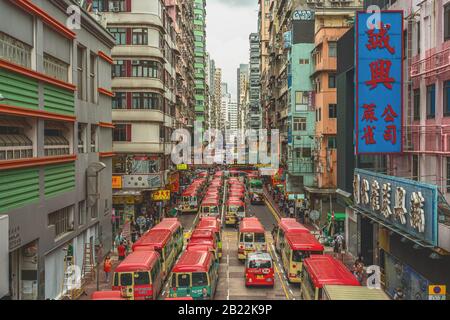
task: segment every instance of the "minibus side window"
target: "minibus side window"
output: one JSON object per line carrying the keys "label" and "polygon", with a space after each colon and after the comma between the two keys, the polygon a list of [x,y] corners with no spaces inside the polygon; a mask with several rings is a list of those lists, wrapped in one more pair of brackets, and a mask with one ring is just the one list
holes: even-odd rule
{"label": "minibus side window", "polygon": [[120,274],[120,280],[121,286],[129,286],[133,285],[133,282],[132,273],[124,273]]}
{"label": "minibus side window", "polygon": [[113,284],[114,283],[113,285],[115,286],[119,286],[119,277],[118,273],[115,273],[114,276],[114,280]]}
{"label": "minibus side window", "polygon": [[172,286],[173,288],[177,287],[176,282],[176,274],[172,274],[172,280],[171,278]]}
{"label": "minibus side window", "polygon": [[299,262],[303,261],[303,259],[308,257],[309,256],[308,252],[304,252],[299,250],[296,250],[292,251],[292,261],[295,262]]}
{"label": "minibus side window", "polygon": [[137,285],[146,285],[150,284],[150,277],[149,272],[135,272],[134,275],[134,284]]}
{"label": "minibus side window", "polygon": [[240,233],[240,237],[239,240],[240,242],[244,242],[244,240],[242,239],[244,239],[243,236],[244,238],[244,234],[242,233]]}

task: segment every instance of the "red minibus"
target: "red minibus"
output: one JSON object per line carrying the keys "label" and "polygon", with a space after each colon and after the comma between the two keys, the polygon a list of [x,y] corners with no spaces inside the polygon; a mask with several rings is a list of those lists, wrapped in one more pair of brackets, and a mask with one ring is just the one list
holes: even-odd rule
{"label": "red minibus", "polygon": [[259,251],[263,252],[267,250],[267,246],[264,228],[257,217],[250,217],[248,218],[243,218],[241,222],[239,227],[238,240],[238,259],[242,260],[246,259],[247,254],[251,252]]}
{"label": "red minibus", "polygon": [[245,286],[274,286],[274,268],[272,258],[270,254],[266,252],[254,252],[248,254],[245,264]]}
{"label": "red minibus", "polygon": [[97,292],[93,292],[91,296],[91,300],[130,300],[126,298],[125,298],[122,293],[121,291],[95,291]]}
{"label": "red minibus", "polygon": [[117,290],[122,293],[124,289],[126,296],[135,300],[156,300],[164,282],[162,271],[162,265],[159,253],[155,251],[150,250],[148,251],[139,251],[129,254],[117,267],[114,272],[113,286],[112,289]]}
{"label": "red minibus", "polygon": [[329,255],[312,255],[304,260],[304,266],[302,274],[301,295],[304,300],[318,300],[322,299],[322,290],[324,285],[335,285],[356,286],[360,286],[359,282],[356,278],[345,266],[342,262]]}
{"label": "red minibus", "polygon": [[280,252],[281,248],[280,249],[280,244],[283,240],[284,242],[285,233],[291,232],[292,231],[296,231],[301,232],[310,233],[309,229],[307,228],[303,225],[299,223],[296,219],[292,218],[281,218],[277,230],[276,228],[276,232],[273,237],[274,239],[274,245],[277,251]]}

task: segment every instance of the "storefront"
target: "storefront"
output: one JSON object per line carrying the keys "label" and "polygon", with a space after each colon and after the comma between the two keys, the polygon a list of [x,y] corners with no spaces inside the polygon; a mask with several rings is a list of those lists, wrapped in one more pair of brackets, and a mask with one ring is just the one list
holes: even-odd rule
{"label": "storefront", "polygon": [[[376,173],[356,168],[354,176],[354,205],[347,209],[348,216],[346,220],[348,244],[352,254],[362,255],[366,265],[379,265],[382,272],[382,282],[387,292],[392,298],[399,289],[403,294],[405,299],[428,299],[428,285],[450,285],[450,277],[447,272],[450,268],[450,256],[444,254],[439,242],[438,213],[438,186],[410,180]],[[356,219],[357,229],[353,228]]]}
{"label": "storefront", "polygon": [[[9,280],[10,284],[10,291],[11,299],[16,300],[38,300],[38,241],[35,240],[10,252],[9,258],[10,264]],[[11,237],[11,231],[10,233],[10,239]]]}
{"label": "storefront", "polygon": [[142,191],[131,191],[121,190],[113,193],[113,207],[114,213],[113,218],[113,225],[115,230],[117,230],[123,226],[126,222],[137,218],[137,216],[141,214],[143,209],[145,211],[145,203],[144,199],[146,192]]}

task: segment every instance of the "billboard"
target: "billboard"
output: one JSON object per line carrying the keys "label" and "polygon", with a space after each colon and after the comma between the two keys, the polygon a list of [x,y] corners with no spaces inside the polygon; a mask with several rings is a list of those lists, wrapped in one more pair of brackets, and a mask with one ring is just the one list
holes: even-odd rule
{"label": "billboard", "polygon": [[355,169],[353,185],[353,194],[355,206],[361,211],[369,214],[400,231],[412,236],[417,239],[432,245],[437,246],[438,238],[438,186],[412,180],[396,177],[359,169]]}
{"label": "billboard", "polygon": [[373,13],[357,12],[355,35],[356,39],[356,76],[355,149],[355,154],[384,154],[401,153],[403,145],[402,141],[403,93],[403,11],[382,11],[380,22],[376,27],[371,23],[374,18]]}

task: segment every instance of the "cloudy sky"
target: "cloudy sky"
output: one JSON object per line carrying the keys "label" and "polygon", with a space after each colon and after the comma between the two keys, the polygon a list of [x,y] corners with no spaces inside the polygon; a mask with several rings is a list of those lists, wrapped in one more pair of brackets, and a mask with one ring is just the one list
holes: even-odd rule
{"label": "cloudy sky", "polygon": [[207,0],[206,13],[207,50],[216,63],[216,67],[222,68],[222,81],[228,83],[229,92],[231,92],[233,101],[236,99],[237,85],[237,69],[240,63],[248,64],[249,60],[249,34],[253,32],[257,32],[258,0]]}

